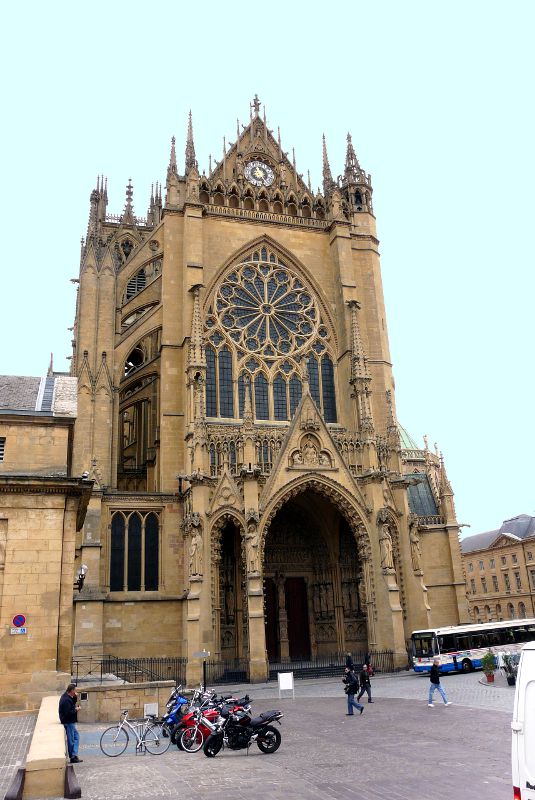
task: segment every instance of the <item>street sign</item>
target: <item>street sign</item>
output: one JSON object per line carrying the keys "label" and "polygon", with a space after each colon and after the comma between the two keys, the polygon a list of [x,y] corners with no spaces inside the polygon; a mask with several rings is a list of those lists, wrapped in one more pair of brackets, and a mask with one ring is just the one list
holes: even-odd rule
{"label": "street sign", "polygon": [[22,614],[18,614],[13,617],[12,622],[13,626],[17,628],[21,628],[25,626],[26,620],[26,616]]}
{"label": "street sign", "polygon": [[193,658],[205,658],[203,659],[209,658],[211,654],[210,651],[202,650],[204,651],[199,651],[192,654]]}
{"label": "street sign", "polygon": [[27,628],[25,627],[13,627],[9,630],[11,635],[23,634],[27,634]]}

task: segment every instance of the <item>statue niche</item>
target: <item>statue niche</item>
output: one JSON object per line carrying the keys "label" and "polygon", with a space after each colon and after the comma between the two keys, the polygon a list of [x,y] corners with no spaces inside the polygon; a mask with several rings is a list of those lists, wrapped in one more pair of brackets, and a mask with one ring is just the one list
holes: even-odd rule
{"label": "statue niche", "polygon": [[321,449],[321,444],[315,436],[308,434],[301,440],[300,449],[294,451],[290,457],[290,466],[304,468],[332,468],[332,458],[328,451]]}

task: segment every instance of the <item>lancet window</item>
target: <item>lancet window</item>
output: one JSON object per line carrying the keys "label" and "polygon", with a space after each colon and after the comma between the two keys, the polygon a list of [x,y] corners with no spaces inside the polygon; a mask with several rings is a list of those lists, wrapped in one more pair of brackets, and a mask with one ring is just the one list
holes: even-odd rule
{"label": "lancet window", "polygon": [[319,302],[314,293],[296,272],[281,261],[277,254],[264,246],[248,254],[244,261],[228,272],[216,292],[206,320],[206,411],[208,418],[243,418],[246,404],[246,393],[250,393],[251,411],[256,420],[288,421],[293,417],[302,395],[303,371],[307,368],[311,395],[327,422],[337,422],[333,343],[329,328],[323,318]]}
{"label": "lancet window", "polygon": [[159,546],[160,527],[158,514],[154,512],[142,513],[117,511],[112,515],[110,539],[110,568],[109,579],[110,591],[157,591],[159,587]]}

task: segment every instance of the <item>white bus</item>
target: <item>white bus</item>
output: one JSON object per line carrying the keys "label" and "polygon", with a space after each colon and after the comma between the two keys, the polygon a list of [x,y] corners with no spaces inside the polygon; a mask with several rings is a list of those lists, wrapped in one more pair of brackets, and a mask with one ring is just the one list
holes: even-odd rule
{"label": "white bus", "polygon": [[460,625],[413,631],[411,638],[411,646],[414,671],[419,672],[429,672],[434,657],[440,657],[442,671],[458,671],[467,672],[481,667],[481,658],[490,649],[494,653],[506,652],[510,653],[520,651],[524,643],[535,640],[535,618],[486,623]]}

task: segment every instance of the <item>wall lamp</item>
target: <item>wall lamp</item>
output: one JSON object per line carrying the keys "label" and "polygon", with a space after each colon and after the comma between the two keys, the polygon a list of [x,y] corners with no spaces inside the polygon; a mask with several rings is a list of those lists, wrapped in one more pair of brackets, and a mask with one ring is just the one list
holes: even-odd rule
{"label": "wall lamp", "polygon": [[82,564],[79,569],[76,580],[73,584],[73,589],[77,589],[79,593],[82,590],[88,568],[86,564]]}

